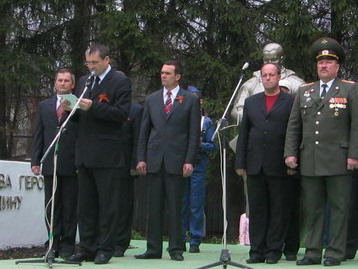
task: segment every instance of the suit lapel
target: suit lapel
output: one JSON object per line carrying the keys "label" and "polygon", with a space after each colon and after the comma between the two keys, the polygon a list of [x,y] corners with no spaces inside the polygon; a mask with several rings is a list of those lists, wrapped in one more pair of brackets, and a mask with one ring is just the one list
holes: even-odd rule
{"label": "suit lapel", "polygon": [[[175,99],[174,100],[173,107],[171,111],[170,111],[166,116],[167,121],[179,106],[180,104],[179,98],[181,98],[178,96],[183,96],[183,100],[185,99],[186,91],[181,88],[180,88]],[[163,110],[164,112],[164,109]]]}
{"label": "suit lapel", "polygon": [[283,95],[281,91],[280,92],[278,96],[276,101],[271,109],[267,114],[266,117],[267,117],[273,112],[279,108],[283,103],[283,102],[285,99],[284,93]]}
{"label": "suit lapel", "polygon": [[157,95],[153,97],[154,107],[155,111],[156,109],[156,114],[162,115],[161,116],[165,121],[167,118],[167,116],[164,110],[164,103],[163,94],[163,90],[164,89],[160,90],[155,93]]}
{"label": "suit lapel", "polygon": [[265,94],[263,91],[262,93],[260,93],[257,97],[259,100],[258,104],[259,104],[258,108],[262,114],[266,117],[266,109]]}
{"label": "suit lapel", "polygon": [[92,100],[95,100],[98,95],[102,92],[103,92],[103,89],[106,89],[112,77],[113,71],[114,73],[113,67],[109,72],[98,85],[93,88],[90,95]]}
{"label": "suit lapel", "polygon": [[53,96],[50,100],[48,104],[48,109],[49,115],[52,121],[53,118],[53,122],[57,125],[58,124],[57,115],[57,96],[55,96],[57,95]]}

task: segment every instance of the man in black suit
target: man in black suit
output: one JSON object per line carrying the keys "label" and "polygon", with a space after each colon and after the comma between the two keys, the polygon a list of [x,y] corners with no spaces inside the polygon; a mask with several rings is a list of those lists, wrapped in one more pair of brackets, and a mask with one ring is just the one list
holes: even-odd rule
{"label": "man in black suit", "polygon": [[245,100],[243,116],[237,146],[236,162],[235,166],[237,174],[242,175],[248,174],[248,187],[249,209],[250,214],[249,231],[251,247],[247,263],[258,263],[266,261],[267,264],[275,264],[281,258],[283,245],[287,230],[288,211],[287,202],[289,197],[288,189],[291,178],[288,177],[288,172],[283,157],[286,128],[293,103],[294,97],[280,89],[279,83],[280,79],[280,66],[274,63],[267,63],[262,66],[261,71],[262,80],[265,91],[254,95]]}
{"label": "man in black suit", "polygon": [[129,116],[126,122],[122,125],[123,143],[125,150],[125,157],[127,168],[127,176],[123,185],[124,190],[123,191],[124,195],[122,197],[122,213],[119,222],[118,229],[118,233],[114,255],[116,257],[122,257],[129,246],[131,237],[131,233],[134,205],[134,179],[138,174],[136,170],[137,161],[137,146],[143,109],[142,105],[132,102],[131,104]]}
{"label": "man in black suit", "polygon": [[146,98],[138,143],[137,168],[139,174],[147,175],[149,187],[149,215],[147,237],[147,251],[143,254],[135,256],[139,259],[145,259],[162,258],[162,245],[164,200],[167,204],[169,215],[169,245],[168,250],[172,260],[180,261],[184,259],[182,255],[183,249],[181,218],[181,208],[185,182],[184,178],[192,174],[200,139],[200,110],[199,97],[181,88],[179,82],[182,76],[182,65],[176,61],[168,61],[162,67],[161,73],[162,89],[153,93]]}
{"label": "man in black suit", "polygon": [[[74,251],[77,226],[77,207],[78,185],[75,163],[76,124],[70,121],[64,133],[60,137],[57,155],[57,171],[56,169],[57,185],[55,199],[53,230],[53,243],[52,250],[47,257],[54,257],[59,255],[63,258],[67,258],[72,255]],[[49,225],[51,218],[51,203],[49,203],[52,196],[54,169],[54,149],[51,150],[44,161],[41,172],[40,161],[44,154],[55,137],[60,127],[67,117],[68,113],[64,111],[60,105],[60,99],[59,94],[67,94],[71,93],[75,85],[75,78],[71,70],[66,69],[62,69],[57,72],[55,79],[55,89],[56,95],[41,102],[39,105],[37,126],[35,131],[31,162],[31,166],[32,172],[36,175],[43,174],[45,181],[45,189],[46,225],[48,232],[50,232]]]}
{"label": "man in black suit", "polygon": [[[78,119],[78,137],[76,145],[76,163],[78,167],[79,183],[79,212],[80,252],[70,257],[69,261],[93,261],[97,264],[104,264],[108,263],[114,252],[119,215],[122,185],[125,181],[126,171],[122,134],[122,124],[127,120],[131,101],[131,84],[129,79],[123,74],[114,70],[110,65],[109,49],[105,45],[94,44],[89,47],[85,53],[86,59],[85,63],[90,71],[95,73],[95,78],[79,104],[79,108],[74,119]],[[76,89],[77,96],[81,95],[88,79],[88,75],[81,78]],[[64,108],[69,109],[68,102],[63,102]]]}

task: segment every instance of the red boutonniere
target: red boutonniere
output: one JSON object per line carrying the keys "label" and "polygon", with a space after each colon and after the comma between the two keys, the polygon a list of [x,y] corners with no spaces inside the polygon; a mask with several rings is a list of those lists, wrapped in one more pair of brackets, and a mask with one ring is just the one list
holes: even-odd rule
{"label": "red boutonniere", "polygon": [[99,102],[105,101],[109,103],[109,99],[107,95],[108,94],[100,94],[99,97],[98,103]]}
{"label": "red boutonniere", "polygon": [[184,100],[184,96],[178,96],[174,99],[177,100],[178,100],[180,104],[182,104]]}

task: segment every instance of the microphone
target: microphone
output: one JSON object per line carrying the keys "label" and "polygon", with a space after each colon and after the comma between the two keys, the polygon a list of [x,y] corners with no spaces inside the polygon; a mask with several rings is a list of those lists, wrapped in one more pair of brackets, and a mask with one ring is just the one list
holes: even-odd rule
{"label": "microphone", "polygon": [[96,74],[96,71],[92,70],[94,71],[91,71],[91,73],[87,80],[86,85],[87,86],[91,85],[93,81]]}
{"label": "microphone", "polygon": [[243,65],[242,70],[242,71],[248,68],[249,66],[249,62],[247,62]]}

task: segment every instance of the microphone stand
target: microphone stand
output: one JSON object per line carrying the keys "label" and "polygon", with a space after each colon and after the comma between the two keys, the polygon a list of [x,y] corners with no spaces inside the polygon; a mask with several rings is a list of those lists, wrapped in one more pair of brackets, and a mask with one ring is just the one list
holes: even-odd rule
{"label": "microphone stand", "polygon": [[76,264],[80,266],[83,264],[81,262],[65,261],[59,261],[55,260],[55,254],[53,248],[52,250],[54,237],[53,232],[54,210],[55,200],[55,196],[57,185],[57,178],[56,174],[57,166],[57,157],[59,149],[59,143],[61,136],[62,132],[64,131],[67,124],[70,119],[76,111],[79,106],[80,101],[82,100],[84,95],[93,81],[94,73],[91,73],[91,75],[88,79],[85,86],[84,90],[71,111],[67,118],[63,123],[59,129],[57,134],[47,149],[40,161],[42,167],[43,162],[47,157],[53,147],[55,146],[54,155],[54,162],[53,181],[52,196],[50,200],[51,202],[51,210],[49,230],[49,242],[48,249],[43,259],[37,260],[24,260],[16,261],[15,264],[24,263],[47,263],[48,267],[51,268],[53,264]]}
{"label": "microphone stand", "polygon": [[227,209],[226,202],[227,198],[226,179],[226,159],[227,139],[226,130],[231,126],[227,126],[227,122],[226,116],[229,109],[242,82],[244,75],[243,71],[248,67],[248,63],[246,63],[242,69],[240,78],[238,83],[224,112],[221,118],[218,122],[217,127],[211,139],[212,142],[218,134],[220,142],[220,131],[223,135],[222,157],[223,156],[220,166],[222,171],[222,183],[223,193],[222,197],[223,217],[223,248],[220,255],[219,261],[197,268],[198,269],[205,269],[214,267],[222,265],[224,269],[229,265],[236,267],[247,269],[254,269],[231,260],[230,252],[227,248]]}

